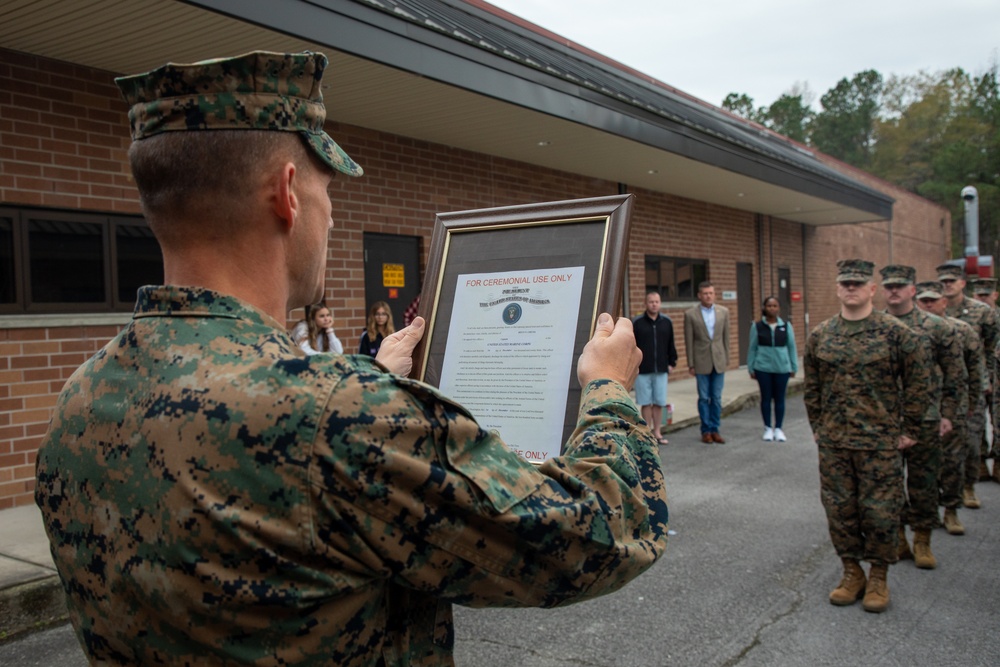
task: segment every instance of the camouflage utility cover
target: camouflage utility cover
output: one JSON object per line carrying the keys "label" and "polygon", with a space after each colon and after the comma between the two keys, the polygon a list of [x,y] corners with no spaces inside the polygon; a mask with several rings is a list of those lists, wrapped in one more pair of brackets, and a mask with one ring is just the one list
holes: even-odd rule
{"label": "camouflage utility cover", "polygon": [[991,294],[997,290],[997,280],[994,278],[979,278],[972,281],[972,289],[975,294]]}
{"label": "camouflage utility cover", "polygon": [[859,259],[845,259],[837,262],[838,275],[837,276],[837,282],[868,282],[873,278],[874,264],[870,261]]}
{"label": "camouflage utility cover", "polygon": [[935,270],[938,272],[937,281],[947,280],[965,280],[966,278],[965,272],[962,266],[947,264],[942,264],[937,266]]}
{"label": "camouflage utility cover", "polygon": [[873,312],[868,318],[855,322],[846,321],[839,314],[821,323],[809,335],[804,356],[804,398],[810,423],[818,445],[822,447],[865,450],[895,450],[900,434],[917,440],[930,399],[931,363],[926,347],[917,334],[893,317],[881,312]]}
{"label": "camouflage utility cover", "polygon": [[916,271],[912,266],[902,265],[889,265],[880,269],[879,273],[882,279],[882,286],[903,285],[915,284]]}
{"label": "camouflage utility cover", "polygon": [[190,64],[169,63],[147,73],[117,78],[116,82],[130,108],[129,115],[132,139],[137,141],[166,132],[181,131],[259,130],[297,132],[317,156],[331,168],[351,176],[361,176],[364,170],[324,131],[326,115],[321,88],[322,76],[329,61],[324,54],[307,52],[291,54],[257,51],[236,57],[208,60]]}
{"label": "camouflage utility cover", "polygon": [[333,355],[302,356],[279,322],[240,300],[197,288],[151,287],[141,289],[134,320],[67,382],[38,456],[36,501],[41,508],[77,634],[94,664],[411,665],[451,665],[453,637],[451,606],[552,606],[611,593],[649,567],[664,550],[668,515],[663,476],[655,442],[624,387],[609,381],[593,381],[583,391],[579,423],[563,455],[536,468],[516,456],[496,437],[480,429],[467,412],[425,384],[388,373],[371,359]]}

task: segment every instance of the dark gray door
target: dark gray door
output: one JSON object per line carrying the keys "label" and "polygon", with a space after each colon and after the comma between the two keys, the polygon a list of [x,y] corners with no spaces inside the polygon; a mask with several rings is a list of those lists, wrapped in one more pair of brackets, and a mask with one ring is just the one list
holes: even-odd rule
{"label": "dark gray door", "polygon": [[746,365],[749,343],[749,331],[757,311],[752,287],[753,267],[752,263],[736,263],[737,291],[738,325],[739,337],[739,366]]}
{"label": "dark gray door", "polygon": [[368,233],[364,233],[365,294],[366,298],[365,317],[372,304],[377,301],[384,301],[388,303],[393,317],[393,323],[398,331],[404,326],[404,312],[413,300],[420,294],[421,286],[419,271],[420,237]]}
{"label": "dark gray door", "polygon": [[790,268],[778,268],[778,292],[777,296],[779,301],[781,317],[788,322],[791,316],[791,299]]}

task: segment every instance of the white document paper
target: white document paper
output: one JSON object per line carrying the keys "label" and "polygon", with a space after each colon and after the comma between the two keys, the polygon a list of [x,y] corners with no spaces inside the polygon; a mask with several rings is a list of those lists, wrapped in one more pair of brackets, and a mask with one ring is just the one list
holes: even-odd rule
{"label": "white document paper", "polygon": [[458,275],[446,351],[442,364],[440,390],[467,408],[485,430],[495,430],[512,450],[529,461],[540,462],[560,454],[564,421],[585,266],[553,269]]}

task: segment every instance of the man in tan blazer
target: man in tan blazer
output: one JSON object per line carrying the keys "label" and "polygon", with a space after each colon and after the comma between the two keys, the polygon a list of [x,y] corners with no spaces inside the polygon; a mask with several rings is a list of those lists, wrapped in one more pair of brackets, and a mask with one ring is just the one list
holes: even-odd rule
{"label": "man in tan blazer", "polygon": [[725,375],[729,360],[729,313],[727,308],[714,304],[715,292],[713,285],[706,281],[698,286],[698,297],[700,304],[686,311],[684,321],[685,345],[689,372],[696,377],[698,394],[698,410],[701,423],[702,442],[724,444],[725,440],[719,433],[721,418],[721,398]]}

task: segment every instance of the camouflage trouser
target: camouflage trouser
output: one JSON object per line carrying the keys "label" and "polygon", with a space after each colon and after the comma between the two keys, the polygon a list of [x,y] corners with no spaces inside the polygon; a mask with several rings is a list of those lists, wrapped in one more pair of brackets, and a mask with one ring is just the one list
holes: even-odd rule
{"label": "camouflage trouser", "polygon": [[821,484],[821,500],[827,516],[831,540],[839,557],[891,564],[897,561],[899,519],[903,504],[903,479],[902,458],[897,450],[853,450],[821,447],[819,449],[819,468]]}
{"label": "camouflage trouser", "polygon": [[941,438],[938,434],[938,422],[924,422],[917,444],[902,451],[906,472],[906,493],[901,521],[915,529],[933,530],[941,525],[938,511],[939,495],[939,479],[942,456]]}
{"label": "camouflage trouser", "polygon": [[965,477],[965,470],[967,443],[966,425],[962,422],[953,422],[953,430],[941,439],[941,462],[939,479],[940,493],[940,504],[946,508],[955,509],[962,506],[962,493]]}
{"label": "camouflage trouser", "polygon": [[979,473],[981,443],[984,437],[986,421],[986,416],[984,400],[981,396],[977,409],[973,410],[966,421],[967,435],[966,441],[967,445],[965,464],[965,480],[967,484],[972,484],[978,479]]}

